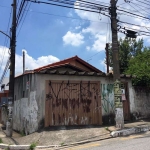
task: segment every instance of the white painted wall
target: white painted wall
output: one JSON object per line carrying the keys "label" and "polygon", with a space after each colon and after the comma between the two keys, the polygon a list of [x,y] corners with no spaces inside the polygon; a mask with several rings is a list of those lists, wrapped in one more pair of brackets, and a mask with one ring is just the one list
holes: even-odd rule
{"label": "white painted wall", "polygon": [[29,98],[24,98],[17,100],[14,102],[13,119],[13,128],[18,131],[23,131],[27,134],[29,134],[35,132],[38,128],[38,122],[37,118],[38,114],[38,108],[36,100],[36,91],[32,92],[30,92],[30,94]]}

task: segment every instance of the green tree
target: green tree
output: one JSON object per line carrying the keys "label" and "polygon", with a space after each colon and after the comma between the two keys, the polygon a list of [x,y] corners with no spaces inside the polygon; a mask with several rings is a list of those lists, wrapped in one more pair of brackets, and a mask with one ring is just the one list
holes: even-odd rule
{"label": "green tree", "polygon": [[127,74],[135,75],[136,77],[137,78],[133,79],[133,85],[140,86],[138,85],[143,86],[150,86],[150,58],[149,60],[150,56],[150,49],[149,47],[145,47],[143,51],[141,52],[136,56],[131,58],[129,62],[128,67],[125,72]]}
{"label": "green tree", "polygon": [[[118,40],[119,46],[119,56],[120,68],[120,72],[121,74],[125,72],[125,69],[126,71],[129,65],[129,62],[131,58],[136,56],[142,52],[143,48],[143,39],[139,39],[137,42],[135,39],[127,38],[127,37],[123,39],[121,37],[119,41]],[[113,68],[113,64],[112,49],[110,45],[109,54],[109,66]]]}

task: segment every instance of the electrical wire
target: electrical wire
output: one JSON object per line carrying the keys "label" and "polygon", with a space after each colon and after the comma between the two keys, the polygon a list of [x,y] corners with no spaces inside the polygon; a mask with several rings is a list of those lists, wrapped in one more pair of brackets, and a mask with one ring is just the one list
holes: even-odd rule
{"label": "electrical wire", "polygon": [[128,27],[121,27],[120,25],[120,28],[126,30],[131,29],[132,31],[139,32],[143,32],[147,34],[150,34],[150,32],[143,31],[141,30],[135,29]]}
{"label": "electrical wire", "polygon": [[139,10],[134,7],[129,3],[128,3],[131,7],[135,9],[135,11],[136,11],[143,15],[147,15],[148,14],[144,14],[139,11]]}
{"label": "electrical wire", "polygon": [[[144,10],[146,9],[141,8],[139,5],[135,4],[133,5],[135,5],[139,8],[146,12],[147,14],[148,16],[149,14],[150,13]],[[137,11],[140,13],[141,13],[138,9]],[[149,7],[149,9],[150,9],[150,8]]]}
{"label": "electrical wire", "polygon": [[[102,22],[102,21],[94,21],[94,20],[90,20],[90,19],[81,19],[81,18],[74,18],[74,17],[62,16],[62,15],[52,14],[52,13],[40,12],[40,11],[34,11],[32,10],[33,11],[25,10],[25,11],[28,11],[28,13],[39,13],[39,14],[43,14],[43,15],[58,16],[59,17],[67,18],[67,19],[83,20],[84,21],[96,22],[96,23],[104,23],[104,24],[108,24],[107,22]],[[109,23],[109,24],[111,24]]]}
{"label": "electrical wire", "polygon": [[146,7],[140,4],[135,3],[133,2],[129,2],[131,3],[139,6],[144,8],[145,9],[150,9],[150,7]]}
{"label": "electrical wire", "polygon": [[[47,0],[50,2],[54,2],[55,4],[60,3],[58,4],[63,4],[73,6],[83,7],[81,8],[85,7],[83,8],[95,9],[93,8],[98,9],[101,7],[103,7],[103,8],[107,6],[91,3],[93,2],[89,2],[82,0],[80,0],[80,4],[79,1],[73,2],[75,1],[68,0],[64,1],[58,0]],[[79,5],[76,5],[77,4]]]}
{"label": "electrical wire", "polygon": [[144,16],[138,15],[134,13],[129,12],[121,9],[116,9],[122,12],[128,13],[132,15],[140,17],[145,19],[150,20],[150,18]]}
{"label": "electrical wire", "polygon": [[10,63],[10,57],[9,57],[6,64],[5,68],[0,80],[0,84],[2,84],[4,78],[8,70]]}
{"label": "electrical wire", "polygon": [[149,4],[139,0],[135,0],[137,1],[144,4],[149,5]]}
{"label": "electrical wire", "polygon": [[[87,11],[90,12],[99,13],[99,10],[95,11],[95,10],[84,9],[70,6],[68,6],[61,4],[57,4],[45,2],[39,1],[27,0],[28,1],[35,3],[39,3],[40,5],[40,3],[52,5],[59,6],[63,7],[76,9],[81,10]],[[107,16],[108,16],[108,15],[107,14]]]}
{"label": "electrical wire", "polygon": [[[23,10],[27,12],[26,13],[21,25],[19,30],[17,34],[17,38],[18,37],[23,25],[28,13],[29,12],[25,10]],[[28,9],[29,11],[31,4],[30,2]]]}
{"label": "electrical wire", "polygon": [[143,26],[134,24],[133,23],[129,23],[124,21],[119,21],[119,22],[131,25],[140,27],[149,28],[150,28],[150,27]]}
{"label": "electrical wire", "polygon": [[[129,14],[123,13],[122,12],[120,13],[119,11],[118,15],[122,15],[129,16],[133,18],[135,18],[135,17]],[[145,20],[143,21],[148,21],[150,20],[139,18],[141,17],[136,17],[136,19],[140,19],[141,21]]]}
{"label": "electrical wire", "polygon": [[[1,57],[0,70],[1,71],[3,63],[4,57],[6,52],[7,42],[8,44],[8,39],[9,38],[5,37],[5,41],[3,51],[2,57]],[[7,31],[8,32],[10,24],[11,17],[12,13],[12,8],[11,10],[8,22]]]}

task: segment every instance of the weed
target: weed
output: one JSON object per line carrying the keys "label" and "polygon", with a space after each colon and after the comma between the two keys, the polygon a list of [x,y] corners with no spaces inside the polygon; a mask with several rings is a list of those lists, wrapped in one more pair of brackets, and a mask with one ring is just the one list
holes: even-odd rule
{"label": "weed", "polygon": [[33,143],[31,144],[29,149],[32,150],[34,150],[35,146],[36,148],[36,143]]}
{"label": "weed", "polygon": [[111,132],[111,129],[110,131],[108,127],[104,127],[106,128],[104,129],[110,132]]}
{"label": "weed", "polygon": [[0,143],[3,143],[2,139],[0,137]]}
{"label": "weed", "polygon": [[20,135],[23,136],[25,136],[25,132],[24,131],[20,131]]}
{"label": "weed", "polygon": [[105,127],[105,130],[109,131],[108,127]]}
{"label": "weed", "polygon": [[62,142],[61,145],[62,147],[64,144],[64,142]]}

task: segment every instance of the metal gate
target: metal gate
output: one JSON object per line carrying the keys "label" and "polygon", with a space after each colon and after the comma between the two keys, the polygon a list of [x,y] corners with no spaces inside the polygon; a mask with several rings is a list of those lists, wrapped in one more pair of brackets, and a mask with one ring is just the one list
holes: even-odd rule
{"label": "metal gate", "polygon": [[100,92],[100,82],[93,82],[67,81],[46,81],[46,90],[45,111],[45,127],[51,126],[68,125],[101,125],[102,123],[101,103]]}
{"label": "metal gate", "polygon": [[123,101],[123,108],[124,116],[124,120],[130,120],[130,108],[129,95],[128,83],[127,82],[123,82],[123,84],[125,91],[125,95],[126,99],[127,100]]}

